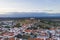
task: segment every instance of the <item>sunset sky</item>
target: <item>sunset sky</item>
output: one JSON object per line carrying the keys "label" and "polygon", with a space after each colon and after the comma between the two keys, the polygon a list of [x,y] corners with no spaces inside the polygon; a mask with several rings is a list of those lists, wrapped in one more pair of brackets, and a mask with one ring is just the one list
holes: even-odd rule
{"label": "sunset sky", "polygon": [[47,12],[60,13],[60,0],[0,0],[0,14],[1,14],[5,12]]}

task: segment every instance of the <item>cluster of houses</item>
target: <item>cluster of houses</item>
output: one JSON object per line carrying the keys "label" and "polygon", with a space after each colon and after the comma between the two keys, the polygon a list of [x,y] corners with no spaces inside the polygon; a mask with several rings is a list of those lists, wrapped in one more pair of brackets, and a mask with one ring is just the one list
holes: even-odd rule
{"label": "cluster of houses", "polygon": [[[23,20],[7,20],[3,21],[5,20],[1,21],[0,22],[0,40],[60,40],[60,28],[59,30],[60,27],[52,27],[48,29],[39,28],[38,25],[39,24],[43,25],[42,24],[44,23],[38,23],[41,21],[38,19],[39,20],[35,19],[37,20],[33,19],[29,19],[25,20],[21,21]],[[16,25],[17,24],[20,23],[20,27],[14,25]],[[11,28],[6,28],[8,26]]]}

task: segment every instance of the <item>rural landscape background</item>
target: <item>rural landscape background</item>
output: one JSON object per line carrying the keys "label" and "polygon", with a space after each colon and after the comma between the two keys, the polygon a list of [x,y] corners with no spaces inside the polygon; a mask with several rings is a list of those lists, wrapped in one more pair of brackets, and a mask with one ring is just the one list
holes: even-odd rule
{"label": "rural landscape background", "polygon": [[60,40],[60,0],[0,0],[0,40]]}

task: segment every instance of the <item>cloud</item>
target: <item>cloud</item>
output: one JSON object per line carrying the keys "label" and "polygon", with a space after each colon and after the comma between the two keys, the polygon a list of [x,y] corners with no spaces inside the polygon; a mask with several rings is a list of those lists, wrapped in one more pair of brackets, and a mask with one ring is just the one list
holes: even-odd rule
{"label": "cloud", "polygon": [[36,1],[32,0],[27,1],[29,0],[0,0],[0,12],[3,12],[1,13],[6,12],[42,12],[55,13],[60,13],[60,12],[59,8],[60,10],[59,6],[60,8],[60,4],[59,0],[52,0],[54,1],[50,0],[34,0]]}

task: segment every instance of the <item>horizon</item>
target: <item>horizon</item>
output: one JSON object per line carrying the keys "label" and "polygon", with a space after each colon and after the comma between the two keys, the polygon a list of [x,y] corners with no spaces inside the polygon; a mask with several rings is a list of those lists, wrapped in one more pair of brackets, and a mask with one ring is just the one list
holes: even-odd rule
{"label": "horizon", "polygon": [[23,18],[21,17],[27,17],[25,18],[30,17],[39,17],[37,18],[42,17],[51,17],[58,18],[56,17],[60,18],[60,13],[53,13],[41,12],[9,12],[5,14],[0,14],[0,17],[14,17],[12,18],[16,17],[19,18],[19,17]]}

